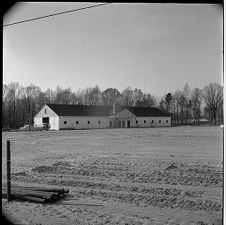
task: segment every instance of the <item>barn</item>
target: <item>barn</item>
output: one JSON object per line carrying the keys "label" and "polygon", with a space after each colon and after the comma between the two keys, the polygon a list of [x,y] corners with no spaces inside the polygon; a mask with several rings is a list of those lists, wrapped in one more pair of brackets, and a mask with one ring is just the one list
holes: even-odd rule
{"label": "barn", "polygon": [[38,126],[42,126],[44,124],[48,124],[51,130],[78,129],[85,129],[108,128],[119,128],[142,127],[150,127],[167,126],[171,126],[171,119],[170,115],[154,107],[128,107],[122,108],[113,106],[100,106],[78,105],[52,104],[47,104],[34,116],[34,124]]}
{"label": "barn", "polygon": [[171,117],[170,115],[155,107],[126,107],[109,118],[111,119],[110,126],[122,128],[127,127],[127,128],[134,127],[162,127],[171,126]]}

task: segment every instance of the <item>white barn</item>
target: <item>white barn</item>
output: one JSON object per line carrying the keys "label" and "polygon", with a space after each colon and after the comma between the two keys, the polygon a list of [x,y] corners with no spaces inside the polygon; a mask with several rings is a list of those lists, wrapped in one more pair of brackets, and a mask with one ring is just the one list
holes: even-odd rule
{"label": "white barn", "polygon": [[111,118],[113,128],[114,127],[123,127],[121,128],[128,127],[126,128],[135,127],[162,127],[171,126],[171,118],[170,114],[168,114],[154,107],[126,107],[126,108],[118,112],[113,116]]}
{"label": "white barn", "polygon": [[85,129],[108,128],[115,128],[148,127],[171,126],[171,116],[156,108],[152,107],[135,107],[117,108],[115,113],[115,107],[107,106],[99,106],[77,105],[51,104],[47,104],[34,116],[34,124],[38,126],[42,126],[44,124],[49,124],[51,130],[76,129]]}

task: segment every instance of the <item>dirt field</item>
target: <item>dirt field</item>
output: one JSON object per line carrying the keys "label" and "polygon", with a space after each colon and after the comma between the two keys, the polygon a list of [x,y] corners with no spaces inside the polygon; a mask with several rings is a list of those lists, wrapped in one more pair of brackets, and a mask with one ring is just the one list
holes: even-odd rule
{"label": "dirt field", "polygon": [[223,224],[222,219],[223,164],[223,129],[216,127],[174,127],[168,128],[103,129],[97,130],[17,132],[2,132],[3,162],[3,183],[6,178],[6,139],[11,140],[12,158],[12,181],[19,184],[30,185],[55,186],[69,188],[70,194],[67,198],[55,204],[38,204],[26,202],[15,201],[8,203],[3,199],[3,208],[31,224],[55,225],[84,224],[121,224],[136,225],[143,224],[147,225],[168,224],[172,225],[181,224],[195,224],[199,225],[214,224]]}

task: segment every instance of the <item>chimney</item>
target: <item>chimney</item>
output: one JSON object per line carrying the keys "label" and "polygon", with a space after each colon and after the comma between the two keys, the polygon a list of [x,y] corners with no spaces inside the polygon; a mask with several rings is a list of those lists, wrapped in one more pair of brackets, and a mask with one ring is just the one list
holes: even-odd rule
{"label": "chimney", "polygon": [[115,115],[115,103],[113,103],[113,115]]}

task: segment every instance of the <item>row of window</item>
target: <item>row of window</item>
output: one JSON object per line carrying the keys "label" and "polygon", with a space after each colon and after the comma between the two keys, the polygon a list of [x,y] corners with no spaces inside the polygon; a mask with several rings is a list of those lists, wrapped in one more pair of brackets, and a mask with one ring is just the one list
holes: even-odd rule
{"label": "row of window", "polygon": [[[152,120],[151,123],[154,123],[154,120]],[[160,123],[163,121],[159,120],[159,124]],[[146,123],[146,120],[144,120],[144,123]],[[166,123],[168,123],[168,120],[166,120]],[[138,123],[137,119],[136,122],[137,123]]]}
{"label": "row of window", "polygon": [[[77,124],[79,124],[79,121],[74,122]],[[67,124],[67,121],[64,121],[64,124]],[[90,124],[90,121],[87,121],[87,124]],[[98,121],[98,124],[101,124],[101,121]]]}
{"label": "row of window", "polygon": [[[79,121],[76,121],[77,126],[79,123]],[[67,124],[67,121],[64,121],[64,124]],[[87,124],[90,124],[90,121],[87,121]],[[101,124],[101,121],[98,121],[98,124]],[[154,120],[152,120],[151,123],[154,123]],[[159,120],[159,124],[160,123],[163,121]],[[138,120],[136,120],[137,125],[138,124]],[[144,123],[146,123],[146,120],[144,120]],[[168,120],[166,120],[166,123],[168,123]]]}

